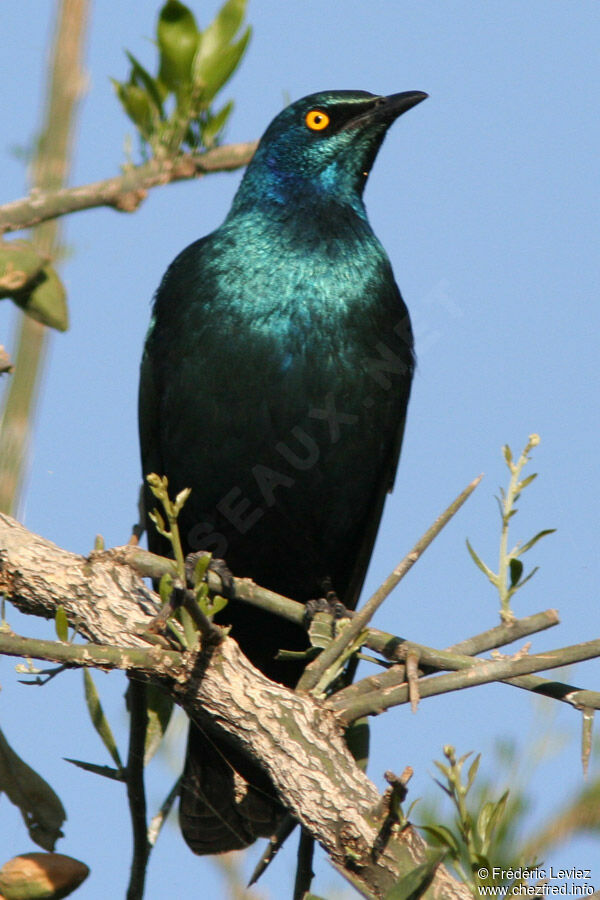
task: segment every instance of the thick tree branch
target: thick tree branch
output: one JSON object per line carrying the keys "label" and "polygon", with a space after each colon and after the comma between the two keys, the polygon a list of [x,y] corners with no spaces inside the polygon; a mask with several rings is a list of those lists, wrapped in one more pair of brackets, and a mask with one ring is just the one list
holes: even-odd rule
{"label": "thick tree branch", "polygon": [[[343,724],[361,714],[375,713],[408,700],[408,687],[400,683],[402,665],[347,689],[322,702],[273,683],[252,667],[229,637],[202,653],[183,653],[150,644],[146,630],[159,605],[156,595],[146,587],[129,563],[142,560],[155,574],[170,563],[136,548],[120,548],[83,557],[67,552],[31,533],[12,518],[0,514],[0,588],[23,612],[52,618],[59,603],[81,635],[98,646],[32,641],[8,634],[0,635],[0,651],[76,664],[125,668],[137,677],[160,683],[203,729],[233,743],[262,764],[292,815],[322,844],[337,867],[372,897],[382,897],[396,879],[424,858],[424,844],[412,828],[392,828],[388,845],[379,853],[374,851],[383,827],[381,799],[376,789],[350,758],[343,736]],[[600,640],[567,648],[500,660],[478,660],[454,651],[439,651],[396,638],[395,655],[415,654],[421,667],[463,670],[418,680],[420,697],[496,680],[544,692],[577,706],[600,707],[600,695],[526,674],[600,654]],[[464,896],[462,889],[440,868],[431,887],[432,896]],[[553,610],[524,622],[521,632],[555,623],[556,615]],[[235,579],[236,592],[245,586],[255,599],[263,590],[244,580]],[[268,603],[297,605],[267,591]],[[481,639],[488,644],[496,629]],[[475,637],[466,646],[482,643]]]}
{"label": "thick tree branch", "polygon": [[[108,554],[94,554],[88,559],[63,550],[37,536],[7,516],[0,516],[0,588],[23,612],[50,617],[61,603],[71,624],[77,624],[80,633],[94,643],[110,643],[125,654],[134,651],[141,655],[130,669],[133,675],[160,683],[204,730],[228,740],[261,763],[282,799],[307,832],[318,840],[337,866],[370,897],[383,897],[401,875],[411,870],[425,858],[425,843],[411,827],[393,827],[387,846],[375,852],[381,828],[380,797],[374,785],[356,765],[345,744],[343,730],[333,712],[311,698],[271,682],[248,662],[232,639],[226,638],[209,652],[177,654],[146,643],[143,634],[156,610],[156,598],[130,567],[118,563]],[[468,890],[454,880],[440,865],[426,896],[468,898]],[[93,648],[55,644],[56,649],[89,651]]]}
{"label": "thick tree branch", "polygon": [[256,141],[220,146],[199,154],[183,154],[174,158],[153,159],[141,165],[127,167],[121,175],[84,185],[52,191],[34,190],[29,196],[0,206],[0,233],[21,230],[51,219],[79,211],[104,206],[125,212],[132,212],[140,205],[151,188],[177,181],[200,177],[209,173],[234,170],[248,164],[256,148]]}

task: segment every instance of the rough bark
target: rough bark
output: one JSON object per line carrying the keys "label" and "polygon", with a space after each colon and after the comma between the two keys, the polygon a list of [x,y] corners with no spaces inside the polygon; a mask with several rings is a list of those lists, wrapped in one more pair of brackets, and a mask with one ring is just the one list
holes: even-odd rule
{"label": "rough bark", "polygon": [[[166,651],[148,644],[142,634],[158,607],[158,598],[128,566],[118,562],[118,552],[93,553],[87,558],[68,552],[32,533],[8,516],[0,515],[0,588],[22,612],[53,618],[58,603],[64,607],[69,622],[78,625],[79,633],[94,644],[109,644],[116,648],[146,648],[146,653],[123,657],[110,664],[125,667],[134,675],[160,683],[204,730],[217,731],[260,763],[272,780],[283,802],[323,847],[336,867],[368,897],[383,898],[397,880],[424,860],[425,844],[413,827],[392,827],[386,844],[382,847],[381,835],[387,831],[385,806],[376,788],[355,763],[344,742],[343,729],[335,714],[308,694],[297,693],[270,681],[250,664],[231,637],[199,653]],[[469,898],[468,888],[452,879],[444,866],[439,866],[426,895],[437,898]],[[57,644],[54,658],[60,658],[62,644]],[[84,664],[99,664],[88,656]],[[51,656],[46,646],[44,658]]]}

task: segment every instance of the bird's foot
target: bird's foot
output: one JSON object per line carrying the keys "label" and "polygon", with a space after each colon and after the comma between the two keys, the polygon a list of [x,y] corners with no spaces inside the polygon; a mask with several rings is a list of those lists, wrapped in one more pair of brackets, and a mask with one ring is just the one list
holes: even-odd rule
{"label": "bird's foot", "polygon": [[345,607],[333,589],[329,578],[323,580],[322,587],[324,591],[324,596],[319,598],[309,600],[306,604],[305,619],[305,626],[309,634],[313,646],[326,646],[337,634],[337,623],[344,618],[349,618],[353,616],[353,612]]}
{"label": "bird's foot", "polygon": [[305,604],[305,627],[309,627],[312,621],[318,613],[328,614],[335,621],[344,618],[352,617],[353,612],[347,609],[332,590],[324,597],[312,599]]}
{"label": "bird's foot", "polygon": [[[221,582],[220,594],[227,599],[232,599],[235,593],[234,578],[225,561],[221,559],[215,558],[205,551],[198,551],[188,555],[185,560],[186,579],[190,588],[196,588],[198,581],[198,572],[202,571],[202,579],[205,579],[207,571],[213,572],[220,578]],[[205,563],[208,556],[209,558],[208,564]]]}
{"label": "bird's foot", "polygon": [[309,600],[306,604],[305,623],[308,628],[312,620],[317,613],[326,613],[330,615],[334,621],[344,618],[348,618],[353,616],[353,611],[348,609],[340,600],[329,577],[322,578],[320,586],[323,592],[323,596],[319,598]]}

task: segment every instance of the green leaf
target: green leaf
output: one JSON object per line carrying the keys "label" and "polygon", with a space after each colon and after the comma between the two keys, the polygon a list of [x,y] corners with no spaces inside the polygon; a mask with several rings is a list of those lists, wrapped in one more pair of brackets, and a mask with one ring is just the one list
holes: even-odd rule
{"label": "green leaf", "polygon": [[69,321],[65,289],[55,269],[51,265],[47,265],[23,291],[15,292],[12,297],[15,303],[30,317],[43,324],[63,332],[67,330]]}
{"label": "green leaf", "polygon": [[0,730],[0,794],[4,791],[9,801],[19,808],[31,839],[45,850],[52,851],[58,838],[63,836],[61,827],[66,818],[66,813],[59,798],[43,778],[22,760],[10,746]]}
{"label": "green leaf", "polygon": [[459,773],[462,768],[462,767],[468,758],[472,755],[473,751],[468,751],[468,752],[462,755],[458,760],[456,764],[457,767],[459,771]]}
{"label": "green leaf", "polygon": [[517,552],[519,556],[528,551],[532,547],[541,539],[545,536],[556,532],[556,529],[546,529],[541,531],[519,548]]}
{"label": "green leaf", "polygon": [[491,838],[498,823],[504,814],[508,800],[509,792],[507,789],[494,806],[490,820],[488,831],[490,838]]}
{"label": "green leaf", "polygon": [[451,799],[453,795],[451,790],[440,781],[438,779],[434,778],[433,780]]}
{"label": "green leaf", "polygon": [[71,758],[63,758],[68,762],[82,769],[109,779],[124,782],[126,781],[126,775],[124,770],[120,769],[116,769],[109,766],[98,765]]}
{"label": "green leaf", "polygon": [[220,595],[214,595],[207,603],[207,608],[205,612],[211,619],[224,609],[228,604],[228,600]]}
{"label": "green leaf", "polygon": [[511,558],[509,562],[510,578],[510,587],[516,587],[522,574],[523,570],[523,563],[519,559],[515,558]]}
{"label": "green leaf", "polygon": [[535,479],[537,478],[537,473],[533,473],[518,483],[517,490],[520,492],[527,486]]}
{"label": "green leaf", "polygon": [[165,604],[169,601],[173,590],[173,576],[166,571],[161,577],[159,584],[159,593],[162,603]]}
{"label": "green leaf", "polygon": [[144,88],[149,98],[155,106],[161,117],[163,116],[162,101],[166,95],[159,82],[154,78],[150,74],[134,56],[127,50],[126,55],[130,62],[132,67],[130,75],[130,84]]}
{"label": "green leaf", "polygon": [[478,771],[481,758],[481,754],[478,754],[473,761],[469,769],[467,777],[467,782],[465,790],[465,795],[470,790],[472,786]]}
{"label": "green leaf", "polygon": [[107,719],[104,714],[97,690],[90,674],[86,667],[83,671],[84,679],[84,685],[86,702],[92,723],[118,769],[122,769],[123,767],[115,740]]}
{"label": "green leaf", "polygon": [[434,764],[442,773],[447,779],[450,779],[451,773],[450,768],[438,760],[434,760]]}
{"label": "green leaf", "polygon": [[65,610],[63,606],[59,605],[56,610],[55,617],[55,628],[58,639],[66,644],[68,641],[68,622]]}
{"label": "green leaf", "polygon": [[246,49],[251,33],[252,28],[248,27],[238,42],[224,48],[220,48],[206,57],[200,52],[196,56],[193,66],[192,78],[195,87],[202,89],[202,101],[207,106],[213,98],[234,73],[239,64]]}
{"label": "green leaf", "polygon": [[119,83],[113,80],[113,84],[118,97],[128,117],[132,121],[143,137],[147,138],[151,135],[153,128],[153,118],[151,102],[146,91],[137,85]]}
{"label": "green leaf", "polygon": [[212,554],[205,552],[196,560],[194,571],[194,586],[200,586],[204,579],[212,558]]}
{"label": "green leaf", "polygon": [[200,34],[193,13],[180,0],[167,0],[160,12],[157,28],[157,38],[160,55],[159,79],[166,88],[177,94],[182,88],[191,84],[192,65],[199,45]]}
{"label": "green leaf", "polygon": [[429,886],[438,867],[446,855],[446,849],[428,851],[426,861],[419,865],[397,882],[395,886],[385,894],[384,900],[416,900],[423,895]]}
{"label": "green leaf", "polygon": [[454,859],[460,857],[460,846],[456,837],[446,826],[440,825],[429,825],[427,826],[421,826],[421,830],[425,831],[434,838],[451,852]]}
{"label": "green leaf", "polygon": [[229,117],[233,109],[234,105],[234,101],[229,101],[221,110],[213,115],[209,115],[206,122],[202,127],[202,138],[204,146],[209,148],[215,144]]}
{"label": "green leaf", "polygon": [[519,584],[519,588],[522,588],[536,573],[539,569],[539,566],[536,566]]}
{"label": "green leaf", "polygon": [[467,538],[466,543],[468,551],[472,559],[479,569],[486,575],[493,585],[497,587],[498,583],[498,577],[480,558],[474,550]]}
{"label": "green leaf", "polygon": [[482,807],[477,818],[476,829],[477,834],[480,840],[482,853],[487,853],[490,847],[495,829],[500,819],[504,814],[509,793],[506,790],[497,802],[488,801]]}
{"label": "green leaf", "polygon": [[479,812],[476,823],[476,832],[482,843],[486,842],[488,834],[489,825],[492,815],[493,809],[495,805],[492,801],[487,801],[482,806]]}
{"label": "green leaf", "polygon": [[179,609],[179,617],[183,630],[183,637],[186,648],[191,650],[197,646],[198,634],[196,626],[189,612],[184,608]]}
{"label": "green leaf", "polygon": [[159,746],[170,721],[174,705],[172,699],[162,690],[154,685],[148,684],[146,688],[147,716],[147,726],[144,759],[144,765],[147,765]]}
{"label": "green leaf", "polygon": [[242,25],[247,5],[246,0],[227,0],[212,22],[201,35],[201,52],[203,56],[208,57],[228,45],[233,39]]}
{"label": "green leaf", "polygon": [[502,448],[503,455],[506,462],[509,467],[511,467],[513,460],[512,452],[509,445],[504,445]]}

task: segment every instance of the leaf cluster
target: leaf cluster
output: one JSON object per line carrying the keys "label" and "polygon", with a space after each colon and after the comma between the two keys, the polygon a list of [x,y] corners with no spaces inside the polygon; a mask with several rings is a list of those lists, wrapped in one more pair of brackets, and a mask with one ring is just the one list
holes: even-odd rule
{"label": "leaf cluster", "polygon": [[158,52],[157,74],[152,76],[130,52],[125,51],[131,66],[127,80],[122,82],[113,79],[114,88],[127,115],[136,127],[144,153],[159,157],[172,156],[183,150],[196,151],[201,148],[210,148],[216,144],[233,109],[232,100],[216,111],[212,107],[215,98],[235,72],[247,48],[251,32],[250,26],[243,27],[247,0],[227,0],[204,32],[200,29],[191,10],[178,0],[167,0],[159,13],[155,41]]}
{"label": "leaf cluster", "polygon": [[531,450],[541,442],[538,434],[531,434],[518,462],[514,463],[511,449],[508,444],[503,446],[503,456],[511,475],[507,491],[500,487],[500,497],[496,497],[501,517],[501,530],[498,573],[494,572],[478,555],[468,540],[466,542],[468,552],[477,566],[486,576],[498,591],[500,597],[501,615],[504,620],[510,620],[514,617],[510,606],[510,602],[516,591],[522,588],[538,571],[537,565],[523,578],[524,566],[520,557],[531,549],[539,540],[548,535],[554,533],[555,529],[545,529],[540,531],[522,545],[519,541],[512,549],[508,550],[508,533],[510,520],[517,512],[516,504],[521,496],[521,492],[537,478],[537,473],[521,478],[522,469],[529,460]]}
{"label": "leaf cluster", "polygon": [[[444,748],[446,763],[434,761],[446,781],[434,780],[454,804],[456,815],[452,825],[438,823],[421,826],[436,843],[446,848],[462,878],[478,898],[482,886],[498,885],[498,880],[492,877],[493,867],[500,868],[506,821],[509,814],[509,791],[507,790],[496,800],[479,798],[475,812],[467,802],[467,798],[476,781],[481,758],[480,753],[471,761],[465,777],[462,770],[472,753],[467,753],[457,759],[454,747],[449,745]],[[523,864],[522,868],[529,869],[534,867]],[[510,816],[514,818],[515,810],[510,810]]]}

